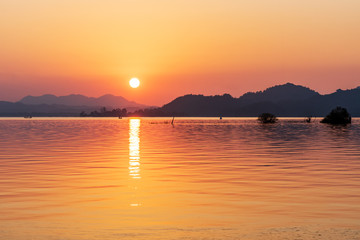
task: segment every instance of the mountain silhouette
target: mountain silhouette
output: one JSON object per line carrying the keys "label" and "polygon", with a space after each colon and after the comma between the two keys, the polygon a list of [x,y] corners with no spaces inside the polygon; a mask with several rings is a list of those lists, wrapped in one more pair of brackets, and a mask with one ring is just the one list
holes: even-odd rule
{"label": "mountain silhouette", "polygon": [[303,86],[288,83],[283,85],[278,85],[259,92],[249,92],[238,98],[235,98],[228,94],[214,96],[192,95],[186,95],[175,99],[158,110],[163,112],[163,115],[192,116],[222,116],[245,117],[254,117],[264,112],[270,112],[278,116],[298,117],[309,116],[324,116],[332,109],[337,106],[346,107],[353,116],[360,116],[360,87],[349,90],[338,90],[333,94],[322,95],[315,91]]}
{"label": "mountain silhouette", "polygon": [[56,105],[77,106],[87,106],[96,107],[119,108],[130,108],[135,109],[146,108],[150,106],[148,106],[131,101],[129,101],[123,97],[119,96],[115,96],[110,94],[104,95],[98,98],[90,97],[78,94],[73,94],[65,96],[59,96],[59,97],[49,94],[39,96],[27,96],[20,100],[21,103],[26,104],[32,105],[41,104],[47,104],[51,105],[56,104]]}
{"label": "mountain silhouette", "polygon": [[161,109],[165,112],[172,112],[177,113],[181,115],[188,116],[214,116],[225,115],[223,116],[231,115],[233,109],[237,107],[240,101],[228,94],[212,96],[194,95],[184,95],[186,96],[179,97],[169,103],[164,105]]}
{"label": "mountain silhouette", "polygon": [[101,108],[105,107],[108,109],[125,108],[129,111],[135,111],[139,109],[152,108],[149,106],[130,101],[120,96],[116,96],[108,94],[97,98],[84,96],[79,94],[73,94],[65,96],[57,96],[49,94],[39,96],[26,96],[18,102],[14,102],[0,101],[0,116],[23,116],[27,115],[38,116],[78,116],[82,112],[100,111]]}
{"label": "mountain silhouette", "polygon": [[72,95],[58,97],[50,94],[37,97],[29,96],[23,98],[20,102],[14,103],[4,101],[0,102],[0,116],[23,116],[29,114],[36,116],[79,116],[80,112],[86,112],[99,111],[103,106],[110,110],[116,108],[126,108],[129,116],[149,116],[153,117],[160,116],[218,117],[256,117],[265,112],[269,112],[280,117],[326,116],[332,109],[338,106],[346,108],[353,117],[360,117],[360,87],[348,90],[339,90],[330,94],[322,95],[315,91],[303,86],[288,83],[271,87],[262,91],[246,93],[238,98],[235,98],[228,94],[211,96],[197,95],[190,94],[179,97],[159,108],[151,107],[133,102],[129,101],[122,97],[110,95],[105,95],[99,98],[95,98],[72,94]]}
{"label": "mountain silhouette", "polygon": [[163,106],[162,109],[165,112],[175,112],[185,116],[257,116],[263,112],[273,112],[275,113],[290,112],[283,109],[288,102],[299,102],[314,97],[320,96],[320,94],[308,88],[290,83],[271,87],[263,91],[253,92],[249,92],[238,98],[234,98],[228,94],[212,96],[194,95],[187,95],[177,98],[171,102]]}
{"label": "mountain silhouette", "polygon": [[98,108],[85,106],[72,106],[60,105],[52,104],[54,105],[44,104],[36,104],[32,105],[24,104],[20,102],[13,103],[13,102],[0,101],[0,116],[5,116],[22,117],[27,115],[38,116],[69,116],[67,117],[75,116],[79,116],[80,111],[94,111],[94,109],[98,110]]}
{"label": "mountain silhouette", "polygon": [[283,85],[278,85],[265,89],[267,90],[256,92],[249,92],[240,97],[239,100],[247,104],[257,102],[268,101],[273,102],[277,102],[287,100],[302,100],[310,98],[315,96],[319,96],[319,93],[306,87],[301,86],[299,85],[295,85],[291,83],[287,83]]}

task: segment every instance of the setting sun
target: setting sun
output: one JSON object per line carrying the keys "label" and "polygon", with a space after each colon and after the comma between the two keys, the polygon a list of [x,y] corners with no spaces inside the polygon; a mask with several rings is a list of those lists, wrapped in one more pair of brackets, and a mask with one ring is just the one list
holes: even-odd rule
{"label": "setting sun", "polygon": [[133,78],[129,81],[129,85],[133,88],[138,88],[140,84],[140,82],[138,78]]}

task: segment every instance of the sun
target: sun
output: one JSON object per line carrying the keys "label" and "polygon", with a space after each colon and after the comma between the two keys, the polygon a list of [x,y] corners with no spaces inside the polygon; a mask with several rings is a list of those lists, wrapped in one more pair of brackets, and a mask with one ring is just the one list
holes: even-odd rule
{"label": "sun", "polygon": [[138,88],[140,84],[140,82],[138,78],[132,78],[131,80],[130,78],[129,85],[133,88]]}

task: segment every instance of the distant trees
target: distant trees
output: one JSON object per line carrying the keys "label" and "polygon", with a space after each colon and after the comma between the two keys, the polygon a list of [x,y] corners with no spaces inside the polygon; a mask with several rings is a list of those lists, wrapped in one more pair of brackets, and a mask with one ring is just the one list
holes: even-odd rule
{"label": "distant trees", "polygon": [[121,108],[114,109],[110,111],[107,110],[106,107],[102,107],[100,110],[100,112],[96,111],[93,111],[88,114],[83,111],[80,113],[80,117],[125,117],[128,115],[127,110],[126,108],[120,109]]}
{"label": "distant trees", "polygon": [[351,117],[346,108],[343,108],[338,106],[329,113],[325,118],[321,120],[321,123],[338,124],[347,124],[351,123]]}
{"label": "distant trees", "polygon": [[258,116],[258,121],[265,124],[268,123],[273,123],[277,122],[278,118],[277,120],[276,116],[270,113],[263,113]]}
{"label": "distant trees", "polygon": [[88,114],[87,113],[83,111],[80,113],[80,117],[156,117],[179,116],[183,116],[181,113],[171,112],[166,111],[160,108],[150,108],[137,110],[133,112],[128,112],[126,108],[121,109],[119,108],[111,110],[107,110],[105,107],[101,107],[100,112],[96,111],[93,111]]}
{"label": "distant trees", "polygon": [[137,110],[131,113],[128,113],[128,116],[135,117],[166,117],[179,116],[183,116],[183,114],[176,112],[170,112],[165,110],[161,108],[149,108],[147,109],[143,109]]}
{"label": "distant trees", "polygon": [[[150,108],[137,110],[133,112],[128,112],[126,108],[121,109],[121,108],[114,109],[112,110],[108,110],[104,107],[100,109],[100,112],[96,111],[93,111],[88,114],[83,111],[80,113],[80,117],[141,117],[163,117],[186,116],[186,114],[177,112],[173,112],[167,111],[162,108]],[[338,124],[347,124],[351,123],[351,117],[347,110],[347,109],[341,107],[337,107],[331,111],[327,116],[320,121],[321,123]],[[257,120],[261,123],[266,124],[271,123],[275,123],[279,120],[274,114],[268,113],[263,113],[258,116]],[[304,121],[308,123],[314,122],[312,116],[304,118]]]}

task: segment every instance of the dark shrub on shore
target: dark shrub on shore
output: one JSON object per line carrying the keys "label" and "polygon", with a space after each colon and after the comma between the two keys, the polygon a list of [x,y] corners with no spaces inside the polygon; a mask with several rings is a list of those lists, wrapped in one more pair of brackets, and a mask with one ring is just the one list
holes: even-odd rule
{"label": "dark shrub on shore", "polygon": [[351,123],[351,117],[346,108],[338,107],[337,107],[331,111],[322,121],[321,119],[321,123],[338,124],[347,124]]}
{"label": "dark shrub on shore", "polygon": [[277,120],[276,116],[270,113],[262,113],[262,114],[258,116],[258,121],[262,123],[273,123],[277,122]]}

